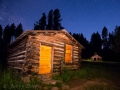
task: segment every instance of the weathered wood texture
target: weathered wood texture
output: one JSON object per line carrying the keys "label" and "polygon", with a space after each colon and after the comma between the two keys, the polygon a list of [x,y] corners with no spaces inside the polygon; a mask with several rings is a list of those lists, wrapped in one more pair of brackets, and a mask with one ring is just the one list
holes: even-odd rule
{"label": "weathered wood texture", "polygon": [[[33,31],[35,32],[31,31],[30,32],[29,34],[25,33],[25,36],[24,34],[19,38],[23,38],[21,40],[17,39],[15,44],[11,45],[8,49],[8,55],[7,60],[8,58],[8,64],[16,68],[22,69],[23,73],[26,73],[28,75],[35,74],[33,75],[38,74],[39,70],[40,50],[40,46],[43,45],[49,46],[52,47],[52,61],[51,59],[52,66],[51,74],[58,73],[61,71],[61,60],[65,60],[65,45],[67,44],[72,46],[72,62],[70,63],[65,63],[65,66],[71,69],[78,69],[80,68],[81,56],[81,51],[82,47],[74,40],[74,38],[69,35],[65,32],[56,31],[54,32],[50,31],[46,32],[42,31],[41,32]],[[29,38],[24,38],[26,36]]]}
{"label": "weathered wood texture", "polygon": [[16,43],[13,45],[8,46],[7,55],[8,66],[18,69],[22,69],[21,70],[25,67],[24,66],[26,55],[26,49],[27,37],[25,37],[22,39],[17,43]]}
{"label": "weathered wood texture", "polygon": [[[66,63],[66,67],[70,68],[71,69],[79,69],[80,65],[81,58],[80,55],[80,49],[78,45],[77,46],[76,42],[70,40],[69,37],[67,37],[64,33],[60,33],[54,34],[52,33],[48,34],[40,33],[34,36],[31,36],[31,39],[29,40],[36,42],[37,42],[39,43],[35,46],[33,44],[29,46],[35,47],[37,47],[36,53],[38,49],[38,52],[40,52],[39,50],[40,44],[43,45],[47,45],[52,47],[53,49],[52,53],[53,52],[52,64],[53,62],[52,69],[52,73],[57,73],[61,71],[61,60],[64,60],[65,58],[65,45],[68,44],[73,46],[73,51],[72,49],[73,54],[72,57],[73,55],[72,59],[72,63]],[[40,58],[39,54],[36,59],[39,60],[39,56]],[[35,57],[31,56],[33,59],[34,61],[35,59]],[[38,72],[39,68],[38,69],[37,67],[36,72]],[[31,49],[34,53],[35,53],[33,49]],[[39,61],[37,61],[37,62],[39,66]]]}

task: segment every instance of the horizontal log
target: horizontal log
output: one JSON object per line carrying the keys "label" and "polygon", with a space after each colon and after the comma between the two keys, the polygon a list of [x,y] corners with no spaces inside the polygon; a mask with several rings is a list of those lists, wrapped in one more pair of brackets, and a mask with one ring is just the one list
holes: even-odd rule
{"label": "horizontal log", "polygon": [[22,51],[17,53],[7,56],[9,57],[7,58],[12,57],[20,55],[23,55],[21,54],[25,55],[26,51]]}
{"label": "horizontal log", "polygon": [[58,65],[53,65],[53,69],[56,68],[60,68],[62,66]]}
{"label": "horizontal log", "polygon": [[76,56],[73,56],[73,59],[78,59],[80,57]]}
{"label": "horizontal log", "polygon": [[14,67],[15,66],[24,66],[24,62],[9,62],[8,65],[10,65]]}
{"label": "horizontal log", "polygon": [[7,61],[11,61],[18,60],[25,60],[26,58],[24,56],[23,58],[11,59],[7,59]]}
{"label": "horizontal log", "polygon": [[27,39],[23,39],[18,42],[14,44],[12,43],[14,45],[10,46],[9,50],[11,47],[11,49],[19,46],[23,44],[26,44],[27,43]]}
{"label": "horizontal log", "polygon": [[60,65],[62,63],[58,62],[53,62],[54,65],[59,64]]}
{"label": "horizontal log", "polygon": [[54,58],[59,58],[60,60],[65,56],[59,56],[55,55],[57,56],[54,55]]}
{"label": "horizontal log", "polygon": [[32,60],[32,63],[38,63],[39,65],[39,61],[37,60]]}
{"label": "horizontal log", "polygon": [[36,51],[32,50],[34,51],[31,50],[27,52],[27,56],[32,55],[40,56],[38,55],[40,55],[40,51]]}
{"label": "horizontal log", "polygon": [[16,60],[23,59],[27,56],[24,55],[19,56],[15,57],[7,58],[8,62],[10,60]]}
{"label": "horizontal log", "polygon": [[14,62],[9,62],[8,65],[11,66],[15,67],[15,66],[19,67],[23,67],[24,65],[24,63]]}
{"label": "horizontal log", "polygon": [[77,51],[73,51],[73,53],[78,54],[76,53],[80,53]]}
{"label": "horizontal log", "polygon": [[73,56],[78,56],[78,53],[73,53]]}
{"label": "horizontal log", "polygon": [[74,63],[76,61],[79,61],[79,59],[73,59]]}
{"label": "horizontal log", "polygon": [[40,53],[34,52],[30,51],[32,52],[27,53],[26,56],[29,57],[29,56],[34,57],[40,57]]}
{"label": "horizontal log", "polygon": [[53,62],[57,62],[61,63],[61,62],[60,58],[59,60],[53,60]]}
{"label": "horizontal log", "polygon": [[25,62],[25,60],[16,60],[12,61],[8,61],[8,63],[11,62]]}
{"label": "horizontal log", "polygon": [[57,53],[64,54],[64,51],[54,51],[54,53]]}
{"label": "horizontal log", "polygon": [[39,57],[27,57],[27,60],[31,59],[34,60],[39,60]]}
{"label": "horizontal log", "polygon": [[54,50],[57,51],[64,51],[64,48],[56,48],[55,46]]}
{"label": "horizontal log", "polygon": [[14,67],[12,68],[23,70],[23,68],[18,67]]}
{"label": "horizontal log", "polygon": [[54,46],[60,47],[64,48],[64,44],[53,43]]}
{"label": "horizontal log", "polygon": [[71,69],[72,68],[76,69],[74,68],[78,69],[79,67],[79,65],[67,65],[64,67],[69,68]]}
{"label": "horizontal log", "polygon": [[13,48],[8,49],[8,52],[12,52],[17,50],[22,47],[26,48],[24,47],[26,47],[26,43],[23,44],[18,46],[17,46]]}
{"label": "horizontal log", "polygon": [[21,52],[26,50],[26,48],[24,47],[20,47],[22,48],[19,48],[13,51],[14,50],[8,51],[7,50],[7,54],[10,54],[8,55]]}
{"label": "horizontal log", "polygon": [[54,60],[60,60],[64,58],[64,55],[55,54],[54,56]]}
{"label": "horizontal log", "polygon": [[74,46],[73,47],[74,49],[78,49],[80,47]]}

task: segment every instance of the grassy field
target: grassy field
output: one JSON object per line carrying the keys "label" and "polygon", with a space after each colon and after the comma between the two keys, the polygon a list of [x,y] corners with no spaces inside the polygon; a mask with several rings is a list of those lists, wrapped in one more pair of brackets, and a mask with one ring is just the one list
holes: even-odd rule
{"label": "grassy field", "polygon": [[[120,71],[120,63],[116,63],[108,62],[110,63],[104,62],[99,62],[83,61],[80,70],[72,71],[68,70],[70,69],[65,69],[63,73],[60,75],[53,76],[53,79],[61,80],[63,82],[61,83],[56,83],[56,85],[47,85],[48,89],[46,90],[51,90],[51,88],[55,86],[60,88],[61,90],[61,85],[64,83],[68,84],[70,86],[70,90],[120,90]],[[8,69],[9,70],[5,70],[4,72],[0,70],[0,90],[33,90],[39,90],[38,87],[41,90],[44,90],[45,85],[36,78],[31,78],[30,82],[28,83],[24,83],[19,76],[19,74]],[[37,86],[37,89],[36,88]]]}
{"label": "grassy field", "polygon": [[[78,82],[81,86],[84,82],[84,88],[86,90],[120,90],[120,78],[119,80],[120,74],[120,63],[116,62],[117,63],[113,62],[99,62],[87,61],[83,61],[82,64],[81,71],[79,72],[83,73],[82,72],[84,73],[83,77],[82,75],[79,77],[82,78],[78,80]],[[71,84],[71,85],[75,83],[75,79],[74,79],[70,82],[74,82],[72,83]],[[92,84],[85,84],[86,83],[88,82],[92,82]],[[81,82],[82,80],[83,82]],[[76,85],[75,86],[76,88]]]}

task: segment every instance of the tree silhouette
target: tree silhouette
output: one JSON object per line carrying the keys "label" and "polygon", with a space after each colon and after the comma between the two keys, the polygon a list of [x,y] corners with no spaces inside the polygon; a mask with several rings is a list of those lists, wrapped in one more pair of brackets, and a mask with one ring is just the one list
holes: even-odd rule
{"label": "tree silhouette", "polygon": [[2,31],[3,33],[2,25],[0,25],[0,39],[2,39]]}
{"label": "tree silhouette", "polygon": [[11,34],[10,27],[11,26],[7,25],[4,30],[3,33],[3,38],[7,46],[10,42],[11,40]]}
{"label": "tree silhouette", "polygon": [[34,30],[45,30],[46,28],[46,16],[44,12],[42,15],[42,16],[39,21],[37,21],[34,25]]}
{"label": "tree silhouette", "polygon": [[16,38],[23,32],[23,28],[21,23],[16,27],[15,32],[15,38]]}
{"label": "tree silhouette", "polygon": [[102,43],[103,49],[108,49],[109,48],[108,43],[108,31],[106,27],[104,27],[102,31]]}
{"label": "tree silhouette", "polygon": [[92,53],[94,54],[95,52],[99,54],[101,54],[102,41],[99,33],[97,31],[95,34],[94,32],[91,36],[91,42],[90,40],[91,47],[93,51]]}
{"label": "tree silhouette", "polygon": [[87,39],[86,39],[82,33],[80,34],[81,33],[77,34],[79,33],[73,33],[73,34],[70,32],[71,35],[81,44],[86,48],[82,50],[82,52],[81,57],[85,59],[90,57],[91,54],[90,45]]}
{"label": "tree silhouette", "polygon": [[52,30],[53,28],[53,10],[50,10],[48,14],[48,23],[46,27],[47,30]]}
{"label": "tree silhouette", "polygon": [[46,22],[46,15],[47,14],[43,13],[41,18],[37,21],[36,22],[35,24],[34,22],[34,30],[47,30],[45,29],[50,30],[57,30],[64,29],[64,26],[63,28],[60,22],[62,21],[59,9],[55,9],[54,11],[52,10],[50,10],[47,17],[48,17],[48,22]]}
{"label": "tree silhouette", "polygon": [[116,53],[120,53],[120,26],[118,27],[117,28],[115,32],[115,38],[114,49]]}
{"label": "tree silhouette", "polygon": [[11,23],[10,29],[9,27],[11,37],[11,41],[15,40],[14,39],[15,31],[16,27],[14,23],[12,25]]}
{"label": "tree silhouette", "polygon": [[0,25],[0,47],[1,49],[3,45],[1,44],[3,44],[2,35],[3,32],[2,25]]}
{"label": "tree silhouette", "polygon": [[53,13],[54,17],[53,18],[53,30],[58,30],[63,29],[63,28],[60,22],[62,21],[59,9],[55,9]]}

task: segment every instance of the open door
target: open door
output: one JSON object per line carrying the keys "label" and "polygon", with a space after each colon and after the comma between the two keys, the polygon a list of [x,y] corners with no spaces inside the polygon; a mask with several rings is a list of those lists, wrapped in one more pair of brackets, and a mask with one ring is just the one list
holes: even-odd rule
{"label": "open door", "polygon": [[52,47],[43,45],[41,45],[40,50],[40,55],[39,68],[39,74],[47,74],[51,73],[51,59],[52,51]]}

